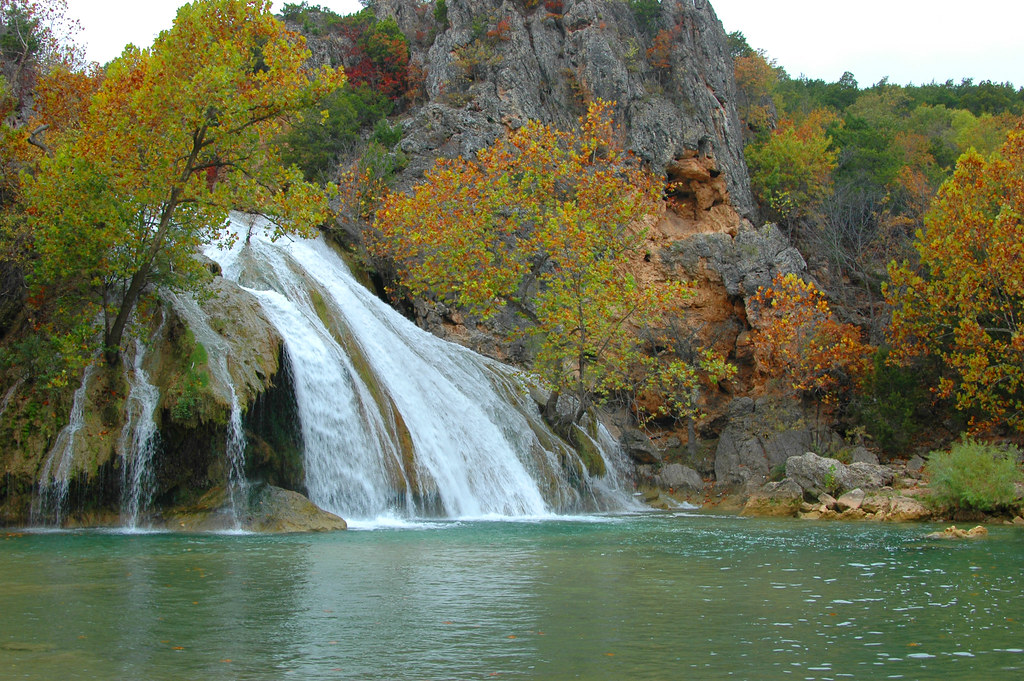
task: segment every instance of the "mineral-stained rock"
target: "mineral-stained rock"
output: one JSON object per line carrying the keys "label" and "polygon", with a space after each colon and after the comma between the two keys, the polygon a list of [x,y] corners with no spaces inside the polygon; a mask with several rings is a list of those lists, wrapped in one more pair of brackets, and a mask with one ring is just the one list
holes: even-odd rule
{"label": "mineral-stained rock", "polygon": [[988,533],[987,529],[980,525],[976,526],[969,530],[960,529],[953,525],[940,532],[934,532],[927,535],[927,538],[938,539],[973,539],[986,537]]}
{"label": "mineral-stained rock", "polygon": [[348,529],[346,522],[335,514],[322,510],[304,496],[296,492],[267,485],[251,503],[250,511],[246,518],[246,529],[263,533],[314,532],[333,531]]}
{"label": "mineral-stained rock", "polygon": [[779,517],[796,516],[800,510],[803,499],[803,492],[799,485],[789,479],[785,479],[779,482],[769,482],[751,496],[747,501],[741,513],[747,516],[768,516]]}
{"label": "mineral-stained rock", "polygon": [[307,498],[299,493],[264,484],[261,488],[251,491],[248,507],[235,512],[225,487],[214,488],[192,506],[173,510],[166,515],[165,519],[168,529],[179,531],[215,531],[229,529],[239,526],[245,530],[264,533],[311,532],[343,530],[347,527],[343,519],[316,506]]}

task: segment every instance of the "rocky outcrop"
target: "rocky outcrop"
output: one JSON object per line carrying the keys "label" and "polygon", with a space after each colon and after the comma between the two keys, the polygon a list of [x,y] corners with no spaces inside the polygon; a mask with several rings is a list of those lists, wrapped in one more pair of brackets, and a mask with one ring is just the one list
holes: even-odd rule
{"label": "rocky outcrop", "polygon": [[[167,295],[153,308],[149,325],[140,324],[135,328],[145,342],[126,344],[123,367],[96,366],[87,370],[81,423],[67,447],[68,493],[61,503],[61,522],[88,524],[117,513],[121,503],[125,457],[132,442],[132,419],[140,418],[140,404],[132,394],[137,352],[144,352],[139,365],[160,396],[153,415],[160,435],[151,465],[153,479],[152,498],[156,507],[167,507],[193,499],[227,482],[226,441],[234,395],[242,412],[271,387],[279,371],[283,341],[265,317],[258,302],[251,294],[217,277],[210,280],[201,306],[184,294]],[[64,444],[58,443],[58,434],[68,421],[71,393],[54,405],[51,421],[45,424],[31,418],[40,398],[32,394],[29,384],[16,384],[0,427],[12,435],[0,454],[3,471],[0,486],[0,523],[26,524],[48,460],[62,458]],[[49,510],[45,507],[36,522],[47,522]],[[35,432],[31,438],[14,437],[14,432]]]}
{"label": "rocky outcrop", "polygon": [[841,439],[828,429],[808,427],[795,405],[768,398],[754,399],[747,397],[735,398],[730,404],[727,413],[727,424],[720,435],[715,456],[715,473],[718,486],[737,488],[751,482],[763,482],[774,469],[785,465],[790,457],[802,454],[813,448],[829,451],[841,444]]}
{"label": "rocky outcrop", "polygon": [[[505,132],[534,119],[564,127],[572,124],[593,98],[615,101],[629,148],[659,172],[683,181],[680,190],[705,209],[727,201],[744,216],[753,217],[754,207],[743,157],[740,125],[735,106],[735,86],[725,33],[710,4],[671,0],[662,3],[660,15],[649,25],[640,25],[629,4],[615,0],[557,0],[547,3],[506,0],[447,0],[447,24],[441,25],[411,0],[379,0],[373,5],[379,18],[393,17],[412,44],[412,62],[425,68],[424,103],[404,119],[405,137],[400,145],[411,161],[404,181],[413,182],[437,157],[470,156]],[[648,53],[659,30],[670,47],[656,55]],[[416,37],[435,34],[429,45]]]}
{"label": "rocky outcrop", "polygon": [[787,517],[795,516],[800,509],[803,498],[803,490],[792,480],[786,479],[781,481],[768,483],[749,496],[740,514],[750,516]]}
{"label": "rocky outcrop", "polygon": [[926,537],[932,539],[977,539],[986,537],[989,531],[984,527],[979,525],[969,530],[960,529],[953,525],[940,532],[929,533]]}
{"label": "rocky outcrop", "polygon": [[857,489],[868,490],[876,490],[892,483],[894,474],[891,468],[875,464],[857,463],[847,465],[836,459],[823,457],[810,452],[798,456],[789,457],[785,463],[786,477],[792,480],[807,493],[814,496],[824,493],[835,494]]}

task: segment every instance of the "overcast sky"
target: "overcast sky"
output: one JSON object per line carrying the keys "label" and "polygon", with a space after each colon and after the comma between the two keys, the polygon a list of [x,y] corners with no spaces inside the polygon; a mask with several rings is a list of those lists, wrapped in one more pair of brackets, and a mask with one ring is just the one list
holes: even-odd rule
{"label": "overcast sky", "polygon": [[[891,82],[903,84],[954,81],[966,77],[1014,83],[1018,87],[1024,86],[1024,0],[860,0],[851,3],[832,0],[712,0],[713,5],[727,32],[742,31],[752,47],[764,49],[794,77],[802,75],[834,82],[849,69],[863,88],[888,76]],[[80,40],[86,44],[90,57],[102,63],[116,57],[128,42],[148,47],[158,32],[170,26],[181,0],[69,0],[69,15],[80,20],[84,29]],[[361,8],[357,0],[311,0],[315,3],[346,15]],[[274,10],[279,11],[284,2],[275,1]]]}

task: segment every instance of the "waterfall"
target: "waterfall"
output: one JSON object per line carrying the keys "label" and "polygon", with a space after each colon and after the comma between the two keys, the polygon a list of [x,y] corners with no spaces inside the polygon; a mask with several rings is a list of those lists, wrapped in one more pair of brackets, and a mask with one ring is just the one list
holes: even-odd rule
{"label": "waterfall", "polygon": [[68,424],[59,432],[54,445],[48,454],[39,477],[39,489],[31,511],[31,520],[33,524],[43,524],[52,518],[55,525],[60,526],[63,520],[64,508],[68,494],[76,447],[76,438],[85,423],[85,406],[88,384],[96,370],[96,364],[90,364],[84,371],[81,385],[74,393]]}
{"label": "waterfall", "polygon": [[166,291],[162,294],[173,306],[175,310],[185,321],[195,337],[196,342],[206,350],[215,388],[222,391],[222,395],[231,406],[227,431],[225,456],[228,467],[228,497],[236,529],[240,527],[240,513],[244,508],[247,492],[247,485],[244,472],[245,438],[242,423],[242,412],[232,377],[229,372],[227,360],[230,353],[228,342],[213,329],[208,316],[191,295]]}
{"label": "waterfall", "polygon": [[[356,282],[339,256],[321,239],[271,242],[264,224],[236,219],[235,228],[248,237],[227,248],[209,248],[205,254],[220,263],[223,273],[254,294],[283,339],[294,382],[303,447],[307,491],[315,504],[351,520],[438,515],[447,517],[530,516],[624,507],[629,498],[613,484],[593,485],[575,452],[549,430],[529,394],[525,375],[420,330]],[[609,475],[619,470],[605,450]]]}
{"label": "waterfall", "polygon": [[125,407],[125,422],[117,444],[117,450],[122,460],[121,472],[122,482],[122,524],[131,529],[136,528],[141,513],[149,503],[153,484],[152,460],[158,446],[159,434],[154,416],[159,400],[159,390],[149,381],[149,377],[143,366],[145,347],[141,339],[136,339],[134,359],[130,367],[125,353],[125,371],[130,385]]}

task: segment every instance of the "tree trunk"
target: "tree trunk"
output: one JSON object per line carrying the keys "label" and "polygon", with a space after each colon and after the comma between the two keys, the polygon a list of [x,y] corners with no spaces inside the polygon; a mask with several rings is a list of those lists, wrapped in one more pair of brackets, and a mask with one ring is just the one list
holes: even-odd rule
{"label": "tree trunk", "polygon": [[128,321],[140,298],[152,267],[152,261],[147,261],[133,276],[114,322],[105,334],[104,345],[105,358],[108,366],[116,366],[120,355],[120,344]]}

